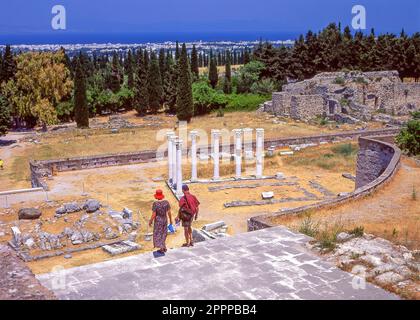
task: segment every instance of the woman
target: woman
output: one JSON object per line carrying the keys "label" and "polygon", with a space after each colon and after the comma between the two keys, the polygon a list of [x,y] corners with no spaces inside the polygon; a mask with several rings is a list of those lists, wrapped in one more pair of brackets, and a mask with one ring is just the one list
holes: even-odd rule
{"label": "woman", "polygon": [[168,222],[168,217],[171,224],[172,224],[172,220],[170,204],[167,200],[164,200],[164,196],[162,190],[156,190],[154,197],[158,200],[154,202],[152,208],[153,213],[149,222],[150,227],[154,222],[153,235],[153,243],[155,248],[159,248],[158,252],[163,254],[167,251],[166,246],[166,242]]}

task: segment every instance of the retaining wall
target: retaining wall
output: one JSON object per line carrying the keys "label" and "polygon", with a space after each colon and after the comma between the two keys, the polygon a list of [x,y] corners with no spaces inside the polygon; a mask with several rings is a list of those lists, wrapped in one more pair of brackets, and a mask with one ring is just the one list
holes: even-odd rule
{"label": "retaining wall", "polygon": [[[138,152],[113,154],[92,156],[61,159],[52,160],[30,161],[31,181],[32,187],[41,187],[48,191],[47,177],[52,177],[56,172],[90,169],[102,167],[118,166],[123,165],[143,163],[157,160],[155,150],[147,150]],[[382,135],[390,135],[399,133],[400,128],[387,128],[387,129],[356,131],[349,131],[340,133],[326,134],[310,136],[282,138],[265,140],[264,145],[265,149],[269,147],[277,147],[302,144],[339,141],[347,139],[352,140],[363,136]],[[220,146],[221,150],[230,149],[233,154],[234,150],[234,144]],[[212,151],[209,145],[207,152]],[[253,141],[253,149],[257,145]],[[184,150],[185,154],[189,149]]]}
{"label": "retaining wall", "polygon": [[[310,205],[274,213],[257,216],[248,220],[248,231],[252,231],[276,226],[272,221],[273,218],[288,215],[298,215],[308,211],[328,208],[364,197],[370,194],[390,180],[398,169],[400,162],[401,154],[401,150],[394,145],[386,141],[392,140],[393,136],[370,137],[372,138],[359,137],[359,144],[361,149],[357,161],[358,172],[355,179],[360,181],[354,192],[338,197],[334,199],[330,199]],[[371,168],[373,175],[367,170],[361,168]]]}

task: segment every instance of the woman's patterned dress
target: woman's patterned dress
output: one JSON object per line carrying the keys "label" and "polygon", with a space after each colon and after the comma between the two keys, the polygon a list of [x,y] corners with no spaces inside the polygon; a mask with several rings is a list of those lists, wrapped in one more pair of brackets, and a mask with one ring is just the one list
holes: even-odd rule
{"label": "woman's patterned dress", "polygon": [[153,237],[153,243],[155,248],[162,248],[162,249],[166,248],[167,227],[168,225],[167,213],[170,209],[170,203],[166,200],[161,201],[156,201],[153,203],[152,210],[154,212],[156,212],[156,217],[154,222]]}

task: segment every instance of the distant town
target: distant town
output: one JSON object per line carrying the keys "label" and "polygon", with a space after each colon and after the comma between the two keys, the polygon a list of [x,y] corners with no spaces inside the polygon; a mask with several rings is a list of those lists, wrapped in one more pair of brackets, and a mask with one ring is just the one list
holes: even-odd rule
{"label": "distant town", "polygon": [[[67,54],[71,57],[80,53],[81,52],[88,55],[100,55],[111,54],[116,51],[122,54],[126,53],[130,50],[146,49],[150,51],[157,52],[161,49],[174,53],[176,49],[176,41],[169,41],[157,43],[150,42],[144,43],[133,43],[129,44],[125,43],[102,43],[80,44],[41,44],[31,45],[27,44],[13,45],[12,50],[16,52],[39,51],[56,51],[63,47]],[[211,51],[216,52],[230,50],[232,53],[236,51],[241,52],[247,49],[253,48],[262,40],[257,40],[253,41],[202,41],[186,42],[187,51],[191,51],[194,44],[198,52],[206,53]],[[293,46],[294,42],[293,40],[275,40],[270,42],[274,47],[289,46],[287,47]],[[0,52],[4,51],[6,45],[0,45]]]}

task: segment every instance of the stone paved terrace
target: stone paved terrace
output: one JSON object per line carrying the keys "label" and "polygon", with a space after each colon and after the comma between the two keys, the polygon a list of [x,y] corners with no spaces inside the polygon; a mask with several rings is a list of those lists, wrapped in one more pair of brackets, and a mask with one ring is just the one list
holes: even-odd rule
{"label": "stone paved terrace", "polygon": [[[142,254],[65,270],[57,273],[39,275],[38,279],[61,299],[194,299],[198,300],[231,299],[396,299],[399,298],[369,283],[365,290],[356,290],[351,287],[352,275],[341,270],[321,259],[304,246],[309,239],[306,236],[294,233],[283,227],[276,227],[207,242],[197,243],[195,247],[170,250],[164,257],[154,258],[152,253]],[[65,287],[60,277],[65,275]],[[53,283],[61,285],[54,290]]]}

